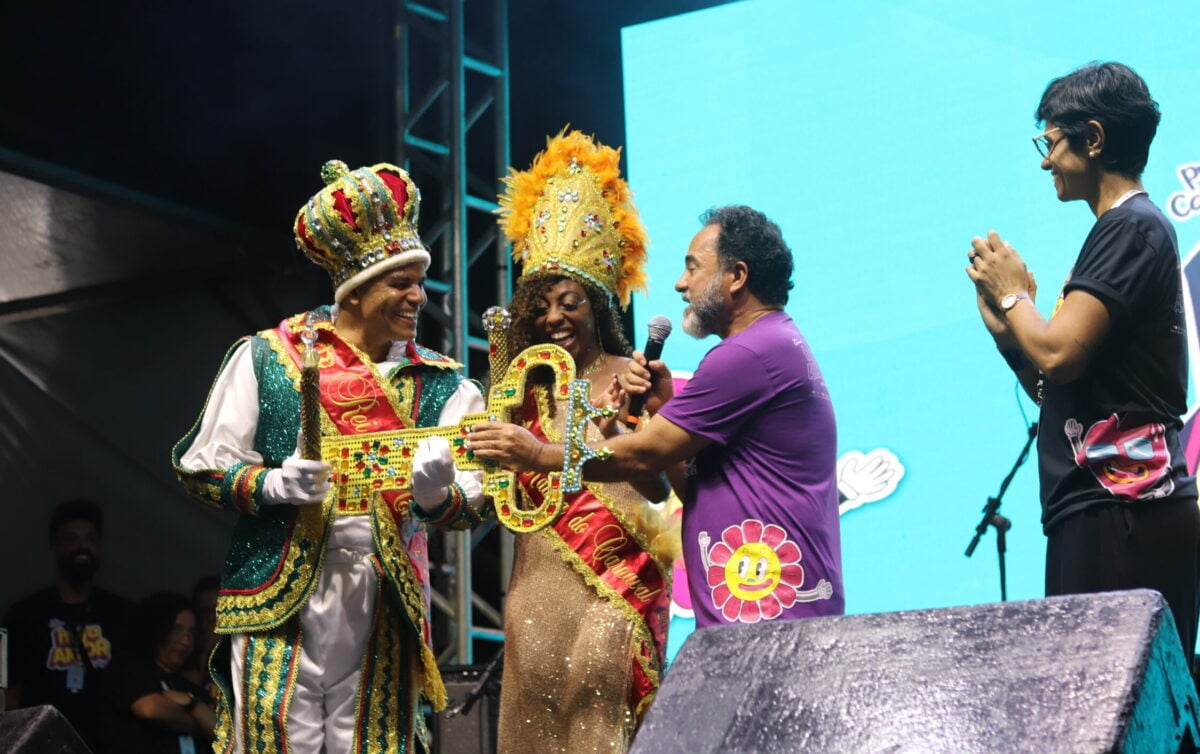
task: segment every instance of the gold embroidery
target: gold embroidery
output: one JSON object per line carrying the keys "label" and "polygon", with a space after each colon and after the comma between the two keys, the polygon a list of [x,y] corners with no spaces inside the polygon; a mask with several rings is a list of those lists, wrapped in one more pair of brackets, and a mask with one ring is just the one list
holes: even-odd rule
{"label": "gold embroidery", "polygon": [[356,433],[366,433],[379,429],[379,420],[368,417],[368,413],[378,405],[378,401],[368,380],[357,374],[349,372],[342,372],[329,376],[334,386],[328,391],[327,396],[330,402],[343,409],[341,419],[351,425]]}
{"label": "gold embroidery", "polygon": [[587,522],[593,517],[594,513],[590,512],[580,516],[572,516],[567,525],[574,533],[579,534],[583,533],[587,527]]}
{"label": "gold embroidery", "polygon": [[537,533],[546,537],[567,563],[603,598],[620,612],[630,624],[637,646],[652,648],[649,652],[639,651],[635,653],[637,661],[655,688],[659,686],[659,666],[656,659],[657,654],[653,637],[642,616],[630,605],[626,599],[605,583],[595,572],[558,534],[552,527],[548,527]]}
{"label": "gold embroidery", "polygon": [[295,691],[295,668],[299,663],[300,648],[303,640],[302,633],[297,626],[286,626],[245,638],[245,663],[244,680],[248,698],[242,705],[242,719],[236,722],[242,726],[245,741],[266,744],[264,751],[286,751],[287,745],[284,723]]}
{"label": "gold embroidery", "polygon": [[218,620],[217,633],[226,634],[263,631],[273,629],[281,625],[305,604],[316,587],[324,560],[329,529],[326,525],[331,499],[321,505],[308,505],[300,507],[285,551],[282,555],[282,562],[290,564],[286,576],[282,574],[259,590],[249,593],[222,593],[218,599]]}
{"label": "gold embroidery", "polygon": [[[630,519],[613,500],[613,490],[621,488],[625,483],[605,483],[585,481],[584,486],[605,505],[629,535],[633,537],[641,549],[653,554],[649,541],[636,522]],[[535,391],[540,423],[547,440],[552,443],[562,443],[563,433],[560,422],[550,415],[548,402],[549,394],[541,385]],[[592,442],[600,437],[599,430],[593,424],[589,426],[587,441]],[[658,560],[659,568],[665,573],[669,573],[673,563]],[[565,411],[560,411],[559,416],[565,415]]]}
{"label": "gold embroidery", "polygon": [[[315,330],[324,330],[330,332],[343,343],[361,360],[378,384],[383,385],[389,384],[369,356],[338,334],[332,321],[321,321],[314,324]],[[403,405],[392,395],[392,391],[384,390],[383,392],[403,426],[409,428],[415,426],[409,412],[405,411]],[[291,356],[285,352],[280,352],[280,362],[294,379],[296,388],[299,392],[299,370]],[[292,332],[298,334],[305,328],[305,314],[298,314],[287,321],[288,329]],[[323,346],[333,349],[330,344],[318,343],[318,350]],[[411,394],[405,397],[411,406]],[[275,332],[271,331],[272,335],[278,336]]]}
{"label": "gold embroidery", "polygon": [[441,711],[446,706],[447,696],[438,668],[436,657],[424,639],[427,634],[427,619],[428,609],[425,593],[415,571],[410,554],[404,545],[396,520],[382,507],[373,509],[373,530],[376,548],[381,565],[389,580],[396,590],[409,623],[417,632],[420,651],[421,684],[424,694],[436,711]]}
{"label": "gold embroidery", "polygon": [[354,735],[350,752],[406,752],[411,750],[409,739],[414,711],[410,702],[417,679],[406,653],[404,632],[408,631],[404,618],[395,612],[392,598],[383,587],[383,570],[377,560],[374,564],[380,576],[375,617],[361,668],[362,692],[357,696]]}
{"label": "gold embroidery", "polygon": [[[624,615],[631,625],[637,645],[649,650],[635,652],[637,661],[656,690],[660,684],[659,664],[653,636],[642,615],[622,596],[600,578],[592,567],[581,558],[577,552],[566,543],[552,526],[537,532],[545,537],[568,565],[574,570],[603,598]],[[603,504],[644,552],[651,552],[643,535],[623,514],[604,484],[585,482],[584,486]],[[534,390],[541,426],[549,442],[561,442],[562,429],[549,414],[549,393],[540,386]],[[664,584],[669,583],[669,565],[654,559],[654,563],[660,572]],[[641,717],[654,695],[653,691],[638,704],[637,714]],[[558,413],[565,423],[565,410]],[[592,424],[588,433],[598,432]]]}
{"label": "gold embroidery", "polygon": [[593,563],[602,564],[608,572],[612,573],[629,586],[640,599],[648,601],[661,592],[661,589],[649,589],[618,553],[627,546],[629,539],[621,529],[615,525],[609,524],[601,527],[593,535],[594,551],[592,555]]}

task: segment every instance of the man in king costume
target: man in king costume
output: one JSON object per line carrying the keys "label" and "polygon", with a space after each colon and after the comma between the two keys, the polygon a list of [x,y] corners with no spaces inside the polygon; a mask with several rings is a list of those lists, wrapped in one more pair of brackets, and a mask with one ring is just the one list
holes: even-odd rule
{"label": "man in king costume", "polygon": [[212,670],[220,691],[216,752],[407,752],[429,747],[418,704],[422,697],[441,710],[446,696],[430,646],[427,525],[463,529],[480,521],[481,473],[455,470],[448,443],[438,436],[420,440],[413,455],[409,489],[374,491],[359,500],[330,493],[330,465],[298,451],[305,352],[313,342],[320,368],[307,364],[320,378],[304,384],[315,415],[315,389],[319,385],[319,421],[323,437],[455,424],[465,414],[484,409],[479,388],[459,375],[460,364],[418,345],[414,340],[430,256],[417,234],[419,192],[405,171],[387,163],[351,171],[335,160],[321,170],[326,186],[299,210],[293,227],[300,251],[331,274],[336,305],[293,316],[232,346],[225,359],[198,424],[174,447],[173,463],[186,490],[206,504],[238,512],[238,521],[222,577],[217,609],[217,632],[228,637],[229,664],[213,659]]}

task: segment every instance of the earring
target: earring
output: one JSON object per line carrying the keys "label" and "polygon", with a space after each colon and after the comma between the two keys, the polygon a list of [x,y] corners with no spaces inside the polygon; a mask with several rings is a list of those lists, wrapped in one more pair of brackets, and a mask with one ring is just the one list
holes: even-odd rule
{"label": "earring", "polygon": [[1090,158],[1094,158],[1098,155],[1098,151],[1094,150],[1088,151],[1088,155]]}

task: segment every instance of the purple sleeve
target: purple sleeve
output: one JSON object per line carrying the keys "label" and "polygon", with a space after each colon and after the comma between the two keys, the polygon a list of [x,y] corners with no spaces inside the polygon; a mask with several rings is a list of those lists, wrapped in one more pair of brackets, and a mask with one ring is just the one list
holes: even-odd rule
{"label": "purple sleeve", "polygon": [[715,443],[724,444],[736,435],[745,422],[775,396],[767,372],[756,354],[735,344],[721,344],[707,354],[683,389],[661,409],[660,415],[689,433],[704,437]]}

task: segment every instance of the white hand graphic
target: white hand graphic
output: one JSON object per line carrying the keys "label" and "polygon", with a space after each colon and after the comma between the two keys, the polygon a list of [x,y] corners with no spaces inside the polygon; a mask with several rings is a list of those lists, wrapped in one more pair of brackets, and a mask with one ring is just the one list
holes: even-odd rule
{"label": "white hand graphic", "polygon": [[820,600],[826,600],[831,598],[833,593],[833,588],[830,582],[825,579],[821,579],[815,588],[797,592],[796,597],[796,602],[810,602]]}
{"label": "white hand graphic", "polygon": [[1064,424],[1064,431],[1067,436],[1075,454],[1078,455],[1082,449],[1082,443],[1083,427],[1075,418],[1069,418]]}
{"label": "white hand graphic", "polygon": [[837,460],[838,489],[842,499],[839,506],[839,514],[843,514],[864,504],[880,500],[892,494],[905,474],[905,468],[894,454],[887,449],[879,448],[865,454],[860,451],[848,451]]}

